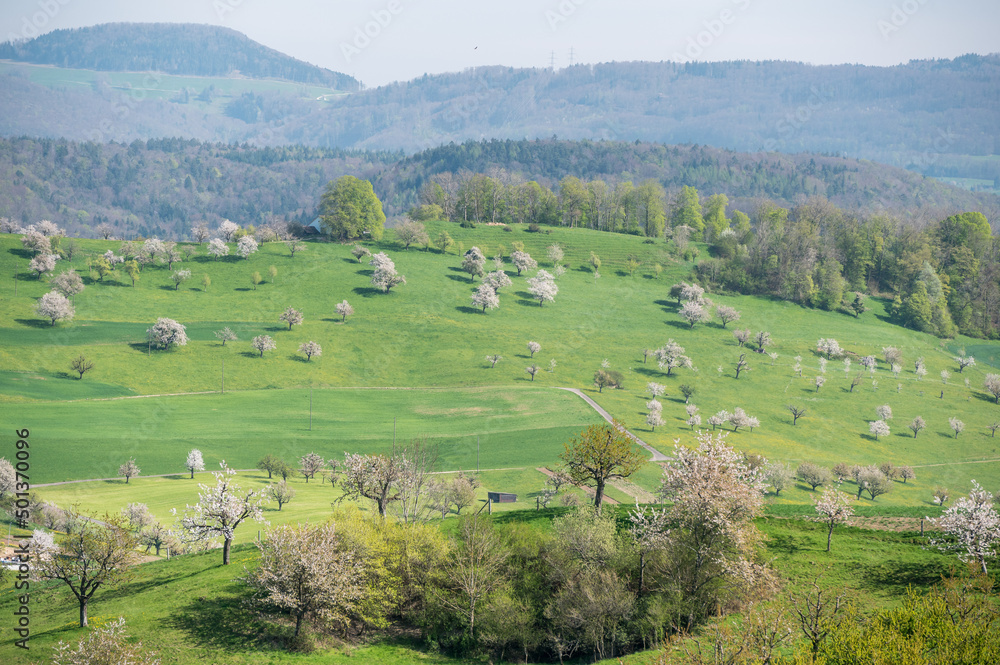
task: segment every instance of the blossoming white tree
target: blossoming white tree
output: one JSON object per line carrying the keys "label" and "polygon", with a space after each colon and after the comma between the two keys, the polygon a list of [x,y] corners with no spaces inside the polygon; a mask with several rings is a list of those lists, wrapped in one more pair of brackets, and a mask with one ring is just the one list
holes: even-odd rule
{"label": "blossoming white tree", "polygon": [[67,320],[72,319],[75,314],[75,310],[72,304],[63,294],[56,291],[51,291],[42,296],[36,304],[35,309],[36,313],[44,318],[49,318],[53,327],[58,320]]}
{"label": "blossoming white tree", "polygon": [[258,351],[262,358],[264,351],[273,350],[276,348],[276,344],[271,336],[265,335],[261,335],[253,338],[251,343],[253,348]]}
{"label": "blossoming white tree", "polygon": [[307,361],[311,361],[312,356],[316,356],[318,357],[322,355],[322,349],[320,344],[314,341],[308,341],[300,345],[298,349],[300,352],[307,356]]}
{"label": "blossoming white tree", "polygon": [[827,553],[831,550],[833,528],[838,524],[846,522],[854,513],[851,496],[833,487],[826,487],[818,499],[814,499],[816,511],[818,515],[817,520],[824,523],[828,526],[828,532]]}
{"label": "blossoming white tree", "polygon": [[500,289],[511,285],[512,281],[508,275],[502,270],[497,270],[487,274],[482,283],[489,285],[495,293]]}
{"label": "blossoming white tree", "polygon": [[131,459],[119,466],[118,473],[119,476],[125,477],[126,481],[127,485],[130,478],[138,476],[141,472],[141,470],[136,463],[134,459]]}
{"label": "blossoming white tree", "polygon": [[680,310],[680,316],[688,322],[692,329],[696,323],[706,322],[711,319],[711,315],[702,303],[695,300],[689,300],[684,302]]}
{"label": "blossoming white tree", "polygon": [[535,270],[538,264],[528,253],[521,250],[515,250],[510,257],[516,268],[519,277],[523,271]]}
{"label": "blossoming white tree", "polygon": [[30,261],[29,269],[36,273],[36,278],[40,279],[42,275],[53,271],[60,256],[53,254],[39,254]]}
{"label": "blossoming white tree", "polygon": [[462,270],[470,274],[470,283],[477,276],[482,277],[485,272],[485,257],[482,252],[478,247],[474,246],[464,253],[462,264]]}
{"label": "blossoming white tree", "polygon": [[279,322],[287,322],[289,326],[289,330],[291,330],[294,324],[300,324],[303,322],[304,318],[301,312],[289,306],[279,317]]}
{"label": "blossoming white tree", "polygon": [[944,551],[957,551],[961,560],[974,562],[979,565],[983,573],[987,573],[987,559],[996,556],[996,544],[1000,539],[1000,515],[996,510],[993,495],[973,480],[973,489],[967,497],[960,498],[935,521],[940,530],[955,539],[954,541],[931,541]]}
{"label": "blossoming white tree", "polygon": [[527,348],[529,351],[530,355],[533,359],[534,354],[540,351],[541,347],[539,343],[532,341],[527,342]]}
{"label": "blossoming white tree", "polygon": [[194,542],[204,542],[222,538],[223,542],[223,565],[230,565],[230,551],[236,528],[247,519],[264,522],[262,506],[267,501],[261,489],[244,490],[233,480],[238,472],[228,467],[224,461],[220,463],[222,471],[212,473],[215,478],[215,485],[199,484],[199,501],[194,505],[187,505],[180,519],[180,525],[186,535],[187,540]]}
{"label": "blossoming white tree", "polygon": [[207,253],[213,256],[217,261],[219,257],[228,256],[230,250],[226,242],[219,238],[214,238],[209,241]]}
{"label": "blossoming white tree", "polygon": [[192,480],[195,471],[204,471],[205,467],[201,451],[197,449],[192,449],[186,458],[185,467],[190,471]]}
{"label": "blossoming white tree", "polygon": [[870,433],[875,436],[875,440],[878,441],[878,436],[888,436],[890,433],[889,425],[883,420],[878,420],[870,422]]}
{"label": "blossoming white tree", "polygon": [[481,309],[484,314],[487,309],[493,310],[499,307],[499,298],[493,287],[489,284],[484,283],[480,285],[476,292],[472,296],[472,305]]}
{"label": "blossoming white tree", "polygon": [[965,425],[963,421],[955,417],[951,417],[949,420],[949,425],[951,429],[955,432],[955,438],[957,438],[959,433],[964,430]]}
{"label": "blossoming white tree", "polygon": [[719,305],[716,309],[716,315],[722,323],[723,328],[725,328],[729,322],[737,321],[741,318],[741,313],[733,307],[723,305]]}
{"label": "blossoming white tree", "polygon": [[758,548],[763,539],[753,520],[762,511],[764,486],[758,471],[749,467],[741,454],[725,444],[725,434],[703,432],[698,435],[698,446],[694,449],[676,444],[672,460],[664,468],[659,494],[672,502],[667,520],[672,526],[665,545],[669,560],[677,561],[679,567],[674,576],[675,591],[685,598],[686,616],[678,617],[683,625],[691,626],[715,609],[724,595],[746,590],[767,576],[767,571],[759,561]]}
{"label": "blossoming white tree", "polygon": [[172,346],[183,346],[187,344],[188,340],[185,326],[172,319],[161,317],[157,321],[151,328],[147,329],[147,337],[154,347],[160,349],[166,349]]}
{"label": "blossoming white tree", "polygon": [[828,359],[845,355],[837,340],[830,338],[820,338],[817,344],[817,350],[822,353],[826,354]]}
{"label": "blossoming white tree", "polygon": [[239,225],[227,219],[219,225],[219,231],[225,239],[226,242],[231,241],[235,233],[241,229]]}
{"label": "blossoming white tree", "polygon": [[264,608],[278,608],[287,611],[295,620],[295,636],[299,635],[303,620],[308,617],[326,628],[341,627],[349,622],[349,615],[356,613],[356,605],[361,602],[366,584],[363,562],[345,546],[333,523],[315,525],[282,525],[269,532],[265,539],[256,543],[261,553],[259,563],[244,579],[254,591],[254,604]]}
{"label": "blossoming white tree", "polygon": [[337,304],[335,308],[337,313],[342,316],[342,323],[346,323],[346,317],[354,314],[354,309],[346,299],[341,302]]}
{"label": "blossoming white tree", "polygon": [[879,419],[886,421],[891,420],[893,416],[891,407],[887,404],[876,407],[876,413]]}
{"label": "blossoming white tree", "polygon": [[693,367],[692,361],[688,356],[684,355],[685,349],[672,339],[669,339],[665,345],[655,350],[654,353],[661,371],[665,369],[669,377],[673,370],[681,367],[689,369]]}
{"label": "blossoming white tree", "polygon": [[57,276],[51,281],[51,285],[58,291],[68,298],[70,298],[83,291],[85,287],[79,274],[73,269],[71,269]]}
{"label": "blossoming white tree", "polygon": [[259,248],[257,241],[253,236],[245,235],[240,237],[237,243],[237,251],[240,256],[245,259],[248,259],[250,255],[257,252]]}
{"label": "blossoming white tree", "polygon": [[558,292],[558,288],[552,275],[544,270],[539,270],[534,277],[527,279],[529,293],[538,301],[541,307],[546,301],[553,302],[555,297]]}
{"label": "blossoming white tree", "polygon": [[375,267],[371,280],[372,285],[387,293],[395,286],[402,284],[406,284],[405,276],[398,274],[396,271],[394,262],[382,251],[373,255],[368,264]]}

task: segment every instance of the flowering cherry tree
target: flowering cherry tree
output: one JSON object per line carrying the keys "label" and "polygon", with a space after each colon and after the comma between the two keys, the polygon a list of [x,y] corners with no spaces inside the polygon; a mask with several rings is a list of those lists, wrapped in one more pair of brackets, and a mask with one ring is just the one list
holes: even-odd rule
{"label": "flowering cherry tree", "polygon": [[36,304],[35,310],[38,315],[50,319],[53,327],[58,320],[67,320],[72,319],[75,314],[75,309],[68,299],[62,294],[57,291],[51,291],[42,296]]}
{"label": "flowering cherry tree", "polygon": [[957,551],[961,560],[975,562],[980,566],[983,573],[987,573],[987,559],[996,556],[995,544],[1000,540],[1000,516],[995,507],[993,494],[983,489],[977,482],[972,480],[973,489],[967,497],[960,498],[935,521],[940,530],[952,537],[954,541],[931,541],[943,551]]}
{"label": "flowering cherry tree", "polygon": [[201,451],[197,449],[192,449],[189,453],[186,460],[185,466],[190,471],[192,480],[195,471],[204,471],[205,467]]}
{"label": "flowering cherry tree", "polygon": [[263,489],[244,490],[233,481],[238,472],[228,467],[224,461],[220,463],[222,471],[213,473],[216,482],[214,486],[199,484],[199,501],[194,505],[187,505],[180,519],[180,525],[189,541],[198,542],[211,541],[219,538],[223,538],[223,565],[230,565],[230,551],[236,528],[247,519],[265,523],[262,507],[266,500]]}
{"label": "flowering cherry tree", "polygon": [[828,533],[827,552],[831,551],[832,532],[835,525],[846,522],[854,513],[851,496],[833,487],[827,487],[818,499],[814,499],[816,511],[818,515],[817,520],[824,523],[828,526]]}

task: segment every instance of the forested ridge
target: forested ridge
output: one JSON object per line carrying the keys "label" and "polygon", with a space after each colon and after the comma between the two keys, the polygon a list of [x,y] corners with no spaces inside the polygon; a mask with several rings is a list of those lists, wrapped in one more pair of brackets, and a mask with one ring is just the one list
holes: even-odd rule
{"label": "forested ridge", "polygon": [[291,57],[256,42],[230,28],[198,24],[150,23],[109,23],[89,27],[54,30],[29,41],[0,43],[0,58],[14,61],[104,71],[152,71],[174,74],[220,77],[238,75],[253,78],[271,78],[324,85],[343,90],[356,90],[361,87],[357,80],[347,75],[331,71]]}
{"label": "forested ridge", "polygon": [[274,220],[311,221],[325,183],[347,173],[371,180],[389,215],[402,214],[420,202],[420,190],[435,176],[450,173],[457,179],[500,170],[507,184],[536,181],[551,189],[568,176],[605,182],[613,189],[618,183],[656,181],[670,197],[687,184],[707,194],[726,194],[734,208],[750,209],[762,197],[788,207],[811,196],[824,196],[846,211],[892,210],[909,223],[921,224],[967,210],[979,210],[995,221],[1000,205],[994,195],[967,192],[904,170],[862,161],[818,155],[751,155],[705,147],[603,142],[537,141],[492,141],[445,146],[405,158],[401,153],[358,151],[287,146],[265,147],[207,143],[183,139],[137,140],[127,144],[20,138],[0,140],[0,214],[26,224],[50,218],[75,235],[91,235],[94,226],[109,221],[120,233],[184,238],[197,221],[216,223],[226,218],[256,224]]}

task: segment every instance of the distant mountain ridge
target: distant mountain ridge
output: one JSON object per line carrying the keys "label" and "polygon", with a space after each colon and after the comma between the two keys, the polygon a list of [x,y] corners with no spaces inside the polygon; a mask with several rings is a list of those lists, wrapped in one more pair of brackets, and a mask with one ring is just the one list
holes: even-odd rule
{"label": "distant mountain ridge", "polygon": [[239,75],[252,78],[270,78],[328,86],[340,90],[354,91],[360,89],[360,82],[348,75],[325,69],[297,59],[265,46],[230,28],[199,24],[145,23],[109,23],[81,28],[55,30],[25,42],[0,44],[0,59],[73,68],[106,71],[155,71],[169,74],[220,77]]}

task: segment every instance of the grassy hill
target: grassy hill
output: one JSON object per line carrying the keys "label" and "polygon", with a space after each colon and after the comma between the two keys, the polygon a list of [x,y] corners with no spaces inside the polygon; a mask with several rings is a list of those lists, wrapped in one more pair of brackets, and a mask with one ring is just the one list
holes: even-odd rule
{"label": "grassy hill", "polygon": [[[397,247],[389,240],[371,250],[387,250],[409,282],[385,295],[369,287],[370,268],[351,257],[347,245],[315,243],[292,259],[282,244],[268,244],[249,259],[212,260],[202,255],[181,265],[194,275],[176,291],[165,266],[148,266],[135,288],[114,278],[91,282],[76,299],[77,319],[51,327],[33,313],[33,303],[49,286],[26,275],[26,259],[15,236],[0,239],[0,274],[19,273],[17,298],[10,278],[0,284],[5,325],[0,330],[0,393],[7,427],[31,427],[47,445],[38,451],[35,471],[44,481],[112,476],[125,457],[134,456],[145,473],[177,473],[188,448],[200,447],[210,462],[223,458],[243,469],[274,448],[290,457],[317,448],[326,456],[390,446],[392,418],[398,418],[398,437],[428,436],[442,441],[442,470],[471,469],[471,447],[477,434],[483,446],[482,468],[525,468],[556,464],[561,443],[595,416],[579,400],[556,387],[580,387],[648,443],[668,453],[676,439],[691,440],[679,384],[692,384],[703,417],[739,406],[760,419],[761,428],[730,434],[732,444],[794,465],[800,462],[914,465],[918,477],[873,504],[931,508],[931,494],[938,485],[962,494],[973,477],[988,487],[1000,485],[1000,450],[986,426],[1000,418],[1000,410],[981,386],[997,357],[998,344],[959,339],[949,343],[889,324],[881,301],[859,318],[757,298],[712,296],[742,311],[742,319],[725,330],[715,322],[689,328],[666,295],[670,284],[685,277],[691,265],[672,261],[663,243],[572,228],[537,234],[490,227],[471,229],[431,223],[432,235],[446,228],[466,249],[476,243],[490,255],[517,239],[548,269],[544,247],[557,241],[565,248],[567,269],[555,303],[540,307],[526,292],[525,278],[509,270],[515,285],[501,292],[501,309],[484,314],[469,307],[474,284],[460,271],[458,254]],[[851,354],[881,356],[881,348],[892,343],[903,351],[904,368],[897,380],[883,366],[853,390],[839,360],[828,364],[825,385],[817,392],[813,379],[820,373],[816,339],[834,336]],[[143,332],[161,315],[186,323],[191,341],[185,348],[148,354]],[[736,326],[772,332],[777,359],[749,352],[750,371],[735,379],[733,366],[741,353],[730,331]],[[698,371],[678,370],[668,377],[641,353],[670,339],[681,342]],[[664,425],[652,432],[645,424],[646,383],[665,383]],[[624,389],[598,393],[591,379],[604,360],[625,376]],[[867,427],[879,404],[893,407],[892,434],[875,442]],[[86,258],[118,244],[79,240],[81,251],[71,263],[85,272]],[[69,371],[69,360],[82,352],[97,364],[80,382]],[[959,374],[951,356],[966,343],[980,364]],[[801,485],[777,496],[776,503],[809,504],[813,493]],[[279,347],[261,358],[249,346],[251,336],[273,335]],[[305,321],[290,331],[277,317],[289,305],[304,311]],[[308,362],[295,349],[309,339],[323,345],[323,355]],[[251,289],[249,274],[276,266],[277,278]],[[241,338],[223,347],[211,333],[228,324]],[[333,305],[346,297],[357,311],[342,325]],[[649,490],[657,483],[656,467],[647,467],[636,480]],[[585,264],[592,250],[604,259],[599,280]],[[525,491],[541,487],[541,475],[510,481]],[[915,438],[905,426],[918,414],[929,426]],[[807,407],[807,415],[793,427],[786,404]],[[214,394],[101,401],[96,399],[203,392]],[[915,358],[924,357],[929,374],[920,381],[912,370]],[[643,263],[632,277],[622,268],[629,253]],[[308,388],[314,389],[314,430],[308,431]],[[956,439],[948,421],[957,416],[966,428]],[[542,367],[533,382],[524,370],[532,361]],[[543,345],[532,360],[525,346],[530,339]],[[491,369],[484,356],[495,353],[505,358]],[[216,393],[225,361],[226,395]],[[652,277],[653,264],[667,266],[660,280]],[[794,356],[802,356],[802,377],[793,372]],[[418,388],[398,391],[352,390],[375,387]],[[203,273],[212,276],[207,292],[200,286]],[[952,373],[946,384],[938,376],[943,369]]]}

